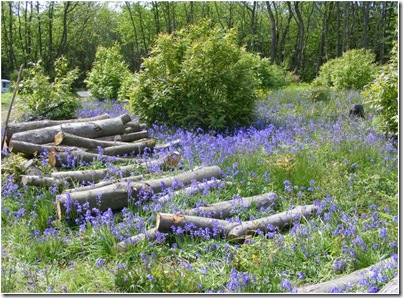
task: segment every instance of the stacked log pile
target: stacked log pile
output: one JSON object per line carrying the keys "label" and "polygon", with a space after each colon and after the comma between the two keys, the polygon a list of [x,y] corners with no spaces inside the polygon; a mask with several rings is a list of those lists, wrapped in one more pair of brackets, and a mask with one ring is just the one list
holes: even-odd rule
{"label": "stacked log pile", "polygon": [[99,160],[111,160],[110,156],[120,156],[112,160],[120,162],[127,162],[128,158],[125,156],[141,154],[147,149],[152,150],[155,146],[155,141],[149,137],[145,125],[132,121],[130,116],[127,114],[112,118],[106,114],[101,116],[92,118],[57,121],[43,120],[45,121],[26,122],[10,124],[6,133],[6,139],[10,152],[15,153],[22,153],[27,159],[45,152],[49,152],[49,164],[54,167],[59,167],[66,163],[69,157],[75,157],[84,162],[91,162],[95,158]]}

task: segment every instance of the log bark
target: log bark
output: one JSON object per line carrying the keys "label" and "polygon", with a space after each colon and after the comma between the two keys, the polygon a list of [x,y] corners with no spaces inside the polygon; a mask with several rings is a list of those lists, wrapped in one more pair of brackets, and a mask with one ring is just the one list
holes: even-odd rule
{"label": "log bark", "polygon": [[24,157],[29,158],[34,157],[32,156],[38,155],[46,151],[50,152],[51,151],[59,152],[72,151],[76,150],[76,148],[70,147],[57,147],[53,145],[44,145],[31,143],[12,139],[9,144],[9,148],[10,152],[17,153],[23,153]]}
{"label": "log bark", "polygon": [[146,130],[141,130],[143,131],[134,132],[126,134],[120,135],[115,136],[113,140],[115,141],[126,142],[131,142],[139,140],[144,138],[148,138],[149,136],[148,131]]}
{"label": "log bark", "polygon": [[[203,191],[207,188],[209,188],[207,189],[219,187],[217,186],[222,185],[228,184],[228,182],[224,182],[220,180],[208,180],[210,181],[202,182],[198,182],[195,184],[180,190],[178,190],[170,194],[165,195],[158,198],[158,203],[162,204],[166,204],[169,201],[174,197],[180,195],[191,195],[202,192]],[[196,212],[192,212],[193,208],[188,210],[183,213],[190,215],[197,215]]]}
{"label": "log bark", "polygon": [[131,128],[133,132],[138,132],[146,129],[147,127],[148,126],[144,123],[140,123],[135,121],[130,121],[125,124],[125,127],[129,127]]}
{"label": "log bark", "polygon": [[41,187],[45,186],[46,187],[52,186],[54,185],[58,185],[63,183],[63,180],[56,179],[51,177],[36,176],[30,175],[22,175],[21,178],[23,184],[26,185]]}
{"label": "log bark", "polygon": [[400,277],[396,276],[377,293],[382,294],[399,294],[399,278]]}
{"label": "log bark", "polygon": [[396,265],[397,267],[398,263],[391,257],[366,268],[359,270],[353,272],[336,279],[321,283],[313,285],[303,286],[305,287],[296,288],[297,293],[331,293],[332,289],[336,288],[341,291],[345,291],[349,285],[355,285],[360,281],[368,277],[371,271],[371,267],[375,266]]}
{"label": "log bark", "polygon": [[[117,183],[130,181],[131,182],[135,182],[139,181],[144,180],[150,175],[147,174],[145,175],[139,175],[127,177],[119,179],[113,179],[105,181],[103,181],[93,184],[85,186],[77,187],[79,188],[68,189],[64,190],[64,193],[69,193],[82,191],[91,190],[109,185],[115,184]],[[57,179],[57,181],[67,181],[65,180]]]}
{"label": "log bark", "polygon": [[300,216],[305,218],[309,218],[317,211],[317,207],[313,205],[307,205],[305,206],[296,206],[294,209],[283,212],[264,218],[243,222],[237,226],[229,232],[228,237],[231,240],[242,240],[246,235],[255,233],[259,228],[260,231],[267,232],[267,226],[270,225],[277,227],[280,229],[287,228],[292,225],[295,220],[296,216]]}
{"label": "log bark", "polygon": [[204,229],[208,228],[212,233],[214,232],[218,236],[225,237],[235,226],[239,225],[239,223],[222,220],[189,215],[177,214],[172,214],[160,213],[157,215],[156,228],[159,232],[166,233],[172,233],[173,231],[172,227],[178,228],[179,227],[185,230],[187,229],[187,226],[192,225],[192,230]]}
{"label": "log bark", "polygon": [[102,147],[106,147],[122,145],[126,145],[127,144],[123,142],[103,141],[79,136],[71,134],[66,132],[60,131],[55,135],[54,140],[55,145],[60,145],[75,146],[89,149],[92,148],[97,148],[98,146]]}
{"label": "log bark", "polygon": [[248,208],[253,204],[258,207],[264,207],[268,206],[273,203],[277,200],[276,194],[272,193],[266,193],[264,194],[242,198],[219,202],[206,206],[202,206],[184,211],[185,214],[194,215],[212,218],[225,219],[231,216],[236,208]]}
{"label": "log bark", "polygon": [[69,152],[61,152],[51,151],[48,156],[48,160],[49,164],[53,167],[61,167],[68,164],[70,159],[76,159],[76,162],[84,162],[89,163],[95,160],[99,160],[104,162],[119,163],[125,163],[132,162],[134,158],[111,157],[113,156],[101,155],[95,153],[87,152],[80,150],[76,150]]}
{"label": "log bark", "polygon": [[140,192],[145,193],[159,193],[164,189],[172,186],[176,181],[185,185],[190,183],[195,180],[200,181],[214,177],[219,178],[221,177],[221,169],[215,165],[210,167],[204,167],[182,173],[169,177],[158,179],[149,180],[141,182],[133,182],[131,183],[123,182],[98,188],[92,190],[60,194],[56,199],[56,204],[58,211],[58,215],[60,219],[66,214],[67,209],[73,209],[73,212],[69,214],[70,217],[74,216],[74,208],[72,208],[72,203],[82,205],[85,203],[89,203],[89,209],[97,208],[101,211],[105,211],[109,208],[113,210],[119,210],[128,206],[130,199],[131,201],[130,194],[135,201],[140,198]]}
{"label": "log bark", "polygon": [[179,145],[182,141],[181,139],[178,139],[174,140],[174,141],[163,144],[156,145],[154,148],[155,151],[160,151],[171,148],[171,147],[175,147]]}
{"label": "log bark", "polygon": [[123,114],[123,115],[113,118],[106,119],[88,122],[70,123],[65,123],[60,125],[36,129],[13,134],[13,140],[17,140],[39,144],[44,144],[54,142],[54,137],[58,132],[62,131],[76,135],[90,138],[94,138],[111,135],[122,134],[124,130],[124,124],[131,120],[129,114]]}
{"label": "log bark", "polygon": [[143,154],[147,149],[148,148],[151,154],[152,150],[153,152],[153,148],[155,145],[155,140],[151,139],[147,139],[134,143],[108,147],[104,148],[104,154],[112,156],[130,155],[134,155]]}
{"label": "log bark", "polygon": [[47,120],[28,122],[22,122],[12,123],[8,125],[7,130],[7,144],[12,137],[14,133],[22,132],[30,130],[38,129],[47,127],[56,126],[67,123],[88,122],[107,119],[111,117],[106,113],[99,116],[88,118],[84,118],[64,120]]}
{"label": "log bark", "polygon": [[[70,171],[58,172],[52,173],[51,176],[56,179],[61,179],[69,181],[76,181],[80,182],[89,181],[96,181],[104,179],[108,175],[113,175],[111,169],[100,169],[96,170]],[[159,166],[162,167],[176,167],[174,162],[178,163],[181,157],[178,152],[173,152],[161,158],[154,160],[126,166],[123,166],[116,169],[116,173],[118,173],[123,177],[127,177],[131,175],[133,171],[143,167],[144,168]]]}
{"label": "log bark", "polygon": [[128,251],[127,250],[130,245],[135,244],[146,239],[150,241],[156,240],[157,238],[157,232],[158,232],[157,228],[153,228],[146,231],[137,235],[131,237],[120,242],[116,244],[116,249],[120,252]]}

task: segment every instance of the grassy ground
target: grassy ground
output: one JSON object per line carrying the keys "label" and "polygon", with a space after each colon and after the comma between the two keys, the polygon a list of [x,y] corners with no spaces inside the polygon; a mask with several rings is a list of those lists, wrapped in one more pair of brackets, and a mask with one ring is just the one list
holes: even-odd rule
{"label": "grassy ground", "polygon": [[[47,293],[108,293],[241,292],[274,293],[294,291],[296,287],[326,281],[359,269],[367,267],[391,256],[397,257],[398,227],[398,191],[397,150],[376,128],[370,110],[366,119],[352,119],[347,116],[350,105],[362,102],[360,94],[356,92],[332,93],[329,99],[313,103],[304,87],[291,87],[270,94],[267,99],[258,103],[254,125],[228,135],[209,132],[177,130],[154,126],[149,131],[160,144],[181,137],[181,145],[178,149],[183,157],[182,165],[185,170],[201,165],[217,165],[222,168],[225,180],[230,181],[232,185],[190,196],[174,196],[165,204],[158,204],[158,194],[147,200],[135,202],[118,214],[93,212],[84,213],[75,226],[56,221],[55,196],[61,192],[54,187],[45,188],[23,187],[13,172],[17,173],[18,168],[9,156],[8,168],[3,167],[2,186],[2,292]],[[278,202],[266,208],[234,208],[233,219],[243,221],[264,217],[287,210],[296,205],[316,204],[321,211],[321,215],[309,220],[297,219],[290,230],[280,230],[269,227],[242,245],[215,236],[213,232],[189,230],[187,235],[177,231],[153,241],[146,240],[131,246],[127,252],[118,252],[113,246],[118,242],[154,226],[157,212],[173,213],[203,203],[210,203],[274,191]],[[352,292],[375,292],[397,274],[397,267],[387,268],[374,268],[371,276],[346,291]],[[88,104],[78,113],[82,118],[109,110],[113,115],[123,111],[123,106],[117,103],[106,102]],[[157,169],[149,169],[155,178],[164,175]],[[111,166],[96,164],[92,168]],[[41,165],[42,169],[49,172],[47,165]]]}

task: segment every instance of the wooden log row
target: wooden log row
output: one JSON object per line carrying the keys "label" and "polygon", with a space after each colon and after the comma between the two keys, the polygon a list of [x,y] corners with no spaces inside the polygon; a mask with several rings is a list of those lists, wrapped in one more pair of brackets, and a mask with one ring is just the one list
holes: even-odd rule
{"label": "wooden log row", "polygon": [[325,282],[313,285],[309,285],[294,289],[299,293],[331,293],[332,289],[336,288],[341,291],[344,291],[350,286],[358,284],[358,282],[366,278],[368,278],[371,272],[371,268],[374,266],[379,267],[383,267],[392,264],[397,266],[397,261],[392,257],[390,257],[366,268],[358,270],[346,275],[342,276],[342,277]]}
{"label": "wooden log row", "polygon": [[6,141],[8,145],[14,133],[17,133],[37,129],[49,127],[56,126],[67,123],[88,122],[106,119],[111,118],[106,112],[105,114],[98,116],[88,118],[84,118],[64,120],[47,120],[27,122],[22,122],[12,123],[8,124],[7,129],[6,135],[7,137]]}
{"label": "wooden log row", "polygon": [[131,117],[127,114],[120,115],[121,116],[88,122],[74,122],[64,123],[59,125],[41,128],[14,133],[12,137],[12,140],[24,141],[29,143],[40,144],[52,143],[56,134],[62,131],[75,135],[90,138],[96,138],[106,136],[124,134],[124,124],[131,121]]}
{"label": "wooden log row", "polygon": [[[220,179],[222,174],[221,169],[215,165],[210,167],[204,167],[178,174],[170,177],[148,180],[140,182],[121,182],[111,185],[104,186],[99,188],[71,193],[64,193],[56,197],[56,203],[59,219],[62,219],[66,214],[66,210],[74,209],[71,205],[76,204],[82,205],[88,202],[90,210],[97,207],[100,211],[105,211],[109,208],[113,210],[119,210],[128,206],[131,199],[130,194],[134,200],[139,199],[141,193],[147,192],[151,195],[153,193],[160,193],[165,189],[171,187],[176,181],[180,184],[187,185],[194,181],[199,181],[208,180],[214,177]],[[71,218],[76,215],[73,210],[67,214]]]}
{"label": "wooden log row", "polygon": [[[46,177],[27,175],[22,175],[22,181],[24,185],[37,186],[39,187],[44,186],[50,186],[64,184],[70,184],[75,182],[81,184],[84,182],[95,182],[103,179],[109,175],[113,176],[112,170],[108,168],[106,169],[75,171],[52,172],[50,177]],[[151,166],[159,166],[166,169],[169,168],[175,168],[178,164],[181,158],[180,154],[177,152],[172,152],[158,159],[149,161],[145,161],[130,165],[116,168],[116,170],[122,177],[126,177],[126,179],[120,179],[120,181],[137,181],[131,177],[132,172],[140,168],[147,168]],[[85,187],[77,188],[76,191],[82,191],[97,188],[115,183],[116,183],[116,180],[112,181],[105,181],[95,184],[90,187]]]}
{"label": "wooden log row", "polygon": [[381,294],[399,294],[399,276],[397,275],[377,293]]}
{"label": "wooden log row", "polygon": [[[249,235],[254,234],[259,230],[263,232],[267,232],[267,226],[271,225],[279,228],[280,230],[292,226],[298,216],[306,219],[316,214],[318,208],[313,205],[307,205],[303,206],[297,206],[293,209],[260,219],[243,222],[230,221],[219,219],[180,214],[173,214],[159,213],[157,216],[156,227],[145,232],[122,241],[115,246],[118,251],[126,251],[130,245],[135,244],[140,241],[146,239],[151,240],[156,240],[157,232],[164,233],[172,233],[174,228],[179,228],[186,229],[186,226],[190,224],[196,229],[200,228],[214,230],[219,236],[232,241],[241,242]],[[217,204],[217,214],[220,207]]]}

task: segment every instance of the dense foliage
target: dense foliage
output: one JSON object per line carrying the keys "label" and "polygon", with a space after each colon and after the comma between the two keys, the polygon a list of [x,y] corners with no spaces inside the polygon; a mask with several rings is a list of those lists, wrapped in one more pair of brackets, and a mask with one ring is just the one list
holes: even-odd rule
{"label": "dense foliage", "polygon": [[72,91],[72,85],[77,78],[78,68],[69,71],[65,58],[61,57],[55,61],[54,65],[55,73],[55,77],[53,81],[45,74],[41,61],[39,61],[25,72],[20,85],[19,96],[24,103],[21,107],[27,115],[33,117],[42,116],[51,119],[67,119],[73,117],[76,110],[80,105],[79,101]]}
{"label": "dense foliage", "polygon": [[314,80],[314,85],[333,87],[337,89],[354,89],[359,90],[371,82],[377,71],[377,67],[375,63],[375,56],[371,51],[363,49],[359,49],[357,50],[350,50],[344,53],[341,57],[333,59],[322,65],[320,69],[319,76]]}
{"label": "dense foliage", "polygon": [[219,130],[228,127],[248,125],[251,121],[253,114],[254,104],[257,98],[256,90],[258,83],[253,69],[256,59],[244,49],[237,46],[236,30],[223,30],[216,27],[212,28],[208,21],[176,32],[170,35],[165,34],[159,36],[154,45],[149,57],[144,60],[143,68],[137,75],[135,84],[130,95],[131,107],[134,112],[139,115],[141,120],[150,123],[163,123],[173,126],[198,127],[205,129],[210,128]]}
{"label": "dense foliage", "polygon": [[331,59],[340,57],[346,50],[360,48],[371,49],[376,55],[377,62],[383,64],[388,60],[397,23],[398,1],[215,1],[121,1],[115,2],[99,1],[1,1],[1,77],[9,79],[22,63],[26,67],[29,62],[42,60],[48,76],[53,77],[53,61],[62,55],[66,57],[72,68],[80,67],[80,79],[77,83],[82,87],[86,74],[91,68],[97,48],[101,46],[108,48],[116,42],[120,45],[124,59],[130,66],[131,71],[139,70],[143,58],[147,56],[155,38],[161,33],[170,33],[195,23],[204,18],[210,19],[213,24],[225,29],[235,28],[238,32],[237,40],[239,45],[245,44],[249,52],[257,53],[298,76],[305,82],[311,81],[317,74],[321,65]]}
{"label": "dense foliage", "polygon": [[365,88],[366,101],[369,103],[370,107],[376,110],[379,115],[379,120],[378,122],[382,130],[388,133],[398,134],[398,83],[399,79],[398,60],[398,45],[396,42],[392,51],[391,60],[381,68],[374,81],[370,85]]}
{"label": "dense foliage", "polygon": [[128,67],[124,61],[120,51],[119,46],[116,44],[110,48],[100,47],[97,50],[96,56],[91,70],[88,74],[87,78],[85,81],[93,97],[100,99],[117,99],[119,90],[123,82],[130,74]]}

